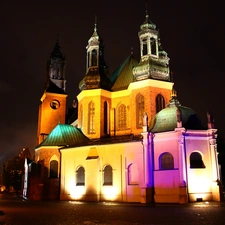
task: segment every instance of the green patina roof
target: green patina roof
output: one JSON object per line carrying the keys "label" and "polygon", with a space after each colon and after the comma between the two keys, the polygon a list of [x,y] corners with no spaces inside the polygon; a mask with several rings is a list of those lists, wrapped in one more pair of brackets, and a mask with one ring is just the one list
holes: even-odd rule
{"label": "green patina roof", "polygon": [[112,81],[113,85],[111,89],[114,91],[123,90],[128,88],[129,84],[133,82],[133,73],[132,71],[134,67],[138,65],[138,62],[133,55],[132,53],[130,56],[126,58],[124,62],[117,68],[111,76],[110,79]]}
{"label": "green patina roof", "polygon": [[89,141],[89,139],[77,128],[71,125],[65,124],[58,124],[47,137],[44,141],[37,146],[37,147],[46,146],[80,146],[88,143]]}
{"label": "green patina roof", "polygon": [[201,129],[205,129],[202,125],[195,112],[191,109],[187,107],[183,106],[181,106],[177,99],[173,98],[170,102],[168,106],[169,107],[164,108],[151,119],[149,130],[154,133],[156,133],[170,131],[174,130],[177,126],[177,111],[179,111],[181,116],[182,126],[183,127],[187,129],[194,129],[192,130]]}

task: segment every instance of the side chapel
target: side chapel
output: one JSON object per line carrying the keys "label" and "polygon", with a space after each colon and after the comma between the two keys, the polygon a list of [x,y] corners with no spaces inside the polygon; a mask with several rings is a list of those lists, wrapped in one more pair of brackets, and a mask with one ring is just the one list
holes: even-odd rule
{"label": "side chapel", "polygon": [[96,201],[109,201],[151,203],[178,203],[183,204],[196,201],[220,201],[219,187],[217,183],[220,179],[218,164],[216,145],[217,130],[215,129],[210,115],[208,115],[208,125],[204,127],[193,110],[181,105],[173,88],[174,84],[170,78],[169,61],[167,53],[163,50],[156,25],[150,21],[147,10],[146,17],[138,33],[140,44],[140,59],[139,63],[131,53],[111,75],[104,58],[104,47],[102,38],[98,34],[96,21],[93,34],[88,41],[87,47],[86,72],[79,84],[80,92],[77,97],[78,102],[70,116],[76,114],[76,120],[67,120],[65,67],[67,62],[61,52],[58,40],[47,64],[47,81],[39,108],[38,122],[37,143],[35,150],[35,162],[25,165],[26,170],[24,196],[33,199],[50,199]]}

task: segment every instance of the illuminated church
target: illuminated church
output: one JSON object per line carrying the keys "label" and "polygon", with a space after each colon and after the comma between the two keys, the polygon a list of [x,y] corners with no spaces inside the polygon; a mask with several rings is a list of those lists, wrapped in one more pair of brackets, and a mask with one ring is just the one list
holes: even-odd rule
{"label": "illuminated church", "polygon": [[68,114],[66,103],[67,96],[66,91],[65,69],[66,61],[57,42],[47,64],[47,81],[39,108],[38,122],[37,143],[35,150],[35,162],[26,164],[26,175],[23,196],[33,199],[49,199],[95,201],[108,201],[150,203],[175,203],[184,204],[189,202],[211,200],[220,201],[220,192],[218,184],[220,180],[216,147],[216,130],[213,125],[213,121],[210,114],[208,114],[208,124],[204,128],[193,110],[181,105],[173,88],[174,84],[171,79],[169,68],[169,59],[167,53],[163,50],[156,25],[150,21],[147,11],[146,17],[138,33],[140,44],[140,59],[139,63],[131,53],[111,75],[104,58],[104,48],[103,41],[98,33],[96,22],[94,27],[94,31],[87,44],[86,72],[79,84],[80,92],[77,97],[78,102]]}

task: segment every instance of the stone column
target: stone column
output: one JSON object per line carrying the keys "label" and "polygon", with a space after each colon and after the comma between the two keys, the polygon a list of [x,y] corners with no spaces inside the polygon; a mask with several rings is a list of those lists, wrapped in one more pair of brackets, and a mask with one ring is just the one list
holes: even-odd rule
{"label": "stone column", "polygon": [[147,54],[151,54],[152,50],[151,52],[151,48],[150,37],[147,37]]}

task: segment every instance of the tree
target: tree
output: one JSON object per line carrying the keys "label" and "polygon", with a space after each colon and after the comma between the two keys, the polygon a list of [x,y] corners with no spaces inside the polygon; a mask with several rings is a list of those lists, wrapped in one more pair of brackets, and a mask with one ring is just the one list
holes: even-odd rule
{"label": "tree", "polygon": [[16,192],[17,193],[21,188],[22,182],[22,178],[24,171],[24,158],[19,157],[21,156],[17,156],[12,158],[4,165],[3,172],[3,185],[5,185],[7,190],[9,190],[9,187],[12,186]]}

